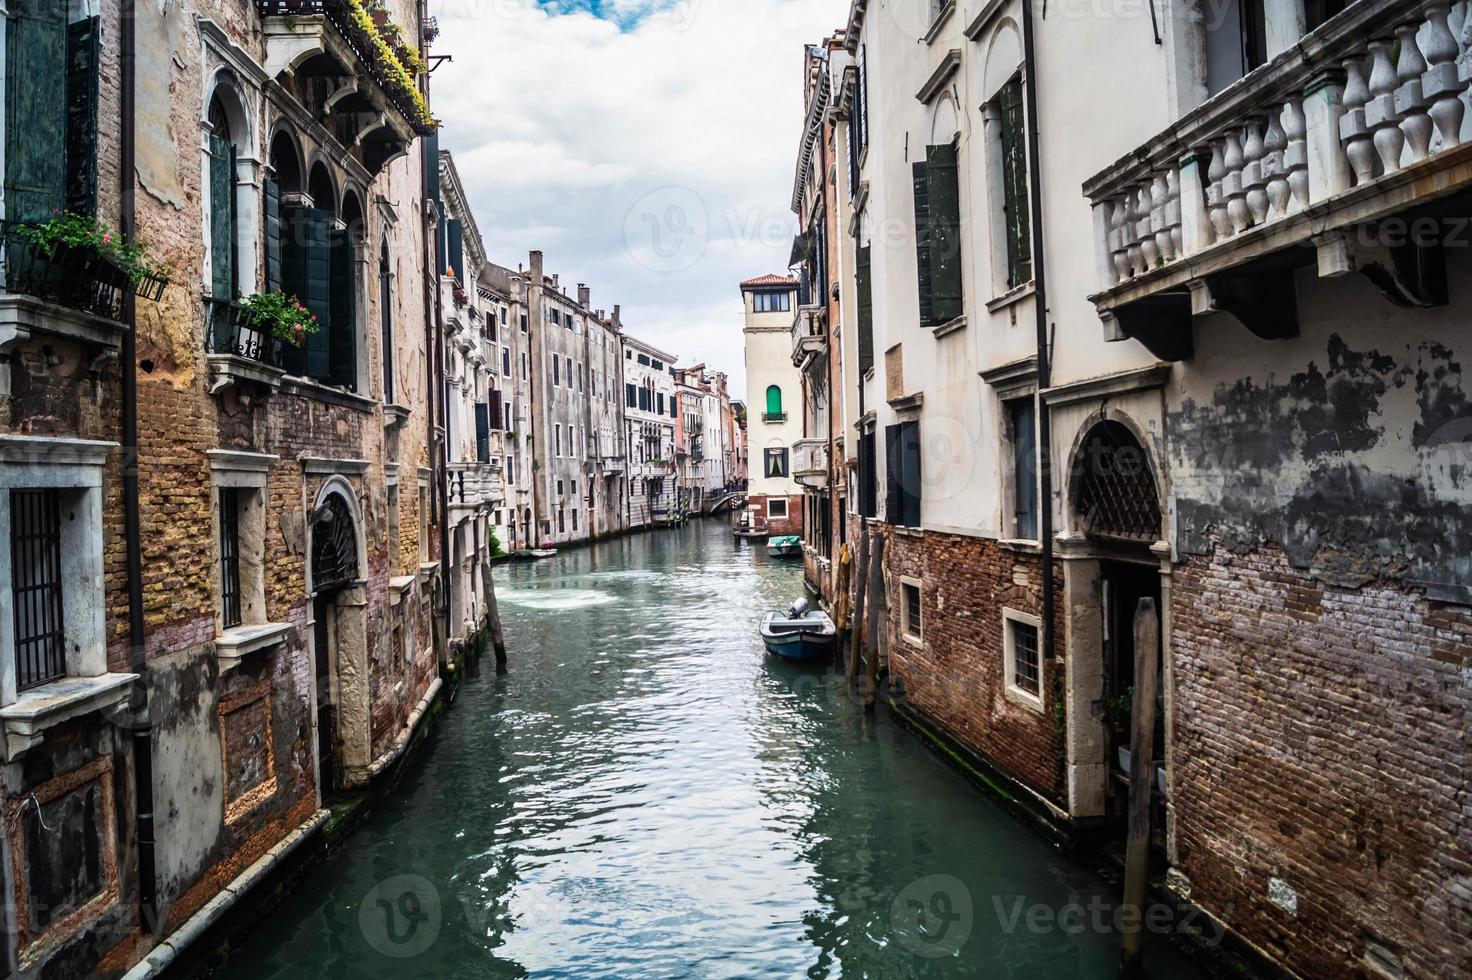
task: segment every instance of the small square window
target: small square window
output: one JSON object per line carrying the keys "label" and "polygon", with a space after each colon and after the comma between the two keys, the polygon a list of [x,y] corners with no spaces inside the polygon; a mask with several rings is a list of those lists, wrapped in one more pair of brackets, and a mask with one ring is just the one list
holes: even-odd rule
{"label": "small square window", "polygon": [[901,580],[902,618],[903,635],[906,640],[916,644],[923,642],[923,630],[921,584],[918,580],[905,578]]}
{"label": "small square window", "polygon": [[788,517],[788,501],[785,499],[771,499],[767,501],[768,518],[784,518]]}
{"label": "small square window", "polygon": [[1007,697],[1038,711],[1043,710],[1043,664],[1040,656],[1039,641],[1041,621],[1035,616],[1009,609],[1003,609],[1005,677]]}

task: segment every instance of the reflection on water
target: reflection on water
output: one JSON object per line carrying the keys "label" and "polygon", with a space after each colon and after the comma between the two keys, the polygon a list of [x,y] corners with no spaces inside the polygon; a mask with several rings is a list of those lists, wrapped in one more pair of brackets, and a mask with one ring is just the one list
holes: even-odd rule
{"label": "reflection on water", "polygon": [[[352,840],[287,901],[228,968],[233,977],[402,977],[1113,977],[1118,945],[1106,922],[1114,900],[1102,884],[1017,824],[888,718],[866,716],[821,669],[797,668],[765,658],[754,627],[764,609],[787,606],[802,590],[799,566],[773,563],[715,522],[565,552],[553,560],[496,569],[512,672],[472,677],[404,780]],[[1151,966],[1158,977],[1195,975],[1157,942]]]}

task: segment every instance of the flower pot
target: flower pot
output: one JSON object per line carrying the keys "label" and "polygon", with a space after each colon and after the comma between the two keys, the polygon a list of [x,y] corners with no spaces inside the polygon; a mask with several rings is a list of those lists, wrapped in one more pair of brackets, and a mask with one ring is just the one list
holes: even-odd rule
{"label": "flower pot", "polygon": [[1131,772],[1131,763],[1132,755],[1130,746],[1121,746],[1117,748],[1117,759],[1119,764],[1119,768],[1126,773]]}

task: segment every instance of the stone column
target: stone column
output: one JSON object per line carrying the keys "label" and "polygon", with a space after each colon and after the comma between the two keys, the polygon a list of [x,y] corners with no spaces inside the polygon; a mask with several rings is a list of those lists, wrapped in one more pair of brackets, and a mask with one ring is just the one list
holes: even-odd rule
{"label": "stone column", "polygon": [[1308,198],[1310,203],[1316,203],[1347,189],[1351,183],[1349,163],[1341,144],[1340,120],[1344,113],[1343,95],[1345,82],[1343,72],[1330,68],[1305,87],[1303,107],[1308,158]]}

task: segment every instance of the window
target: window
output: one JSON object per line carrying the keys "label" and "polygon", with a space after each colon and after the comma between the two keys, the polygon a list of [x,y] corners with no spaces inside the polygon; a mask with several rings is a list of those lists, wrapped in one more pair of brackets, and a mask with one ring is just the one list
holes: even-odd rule
{"label": "window", "polygon": [[563,480],[556,480],[557,496],[561,499],[565,494],[565,484]]}
{"label": "window", "polygon": [[887,487],[886,520],[894,526],[918,528],[921,523],[921,454],[918,421],[906,421],[886,428]]}
{"label": "window", "polygon": [[1025,540],[1036,540],[1038,536],[1038,503],[1036,471],[1036,407],[1034,398],[1030,396],[1005,402],[1013,460],[1012,472],[1013,536]]}
{"label": "window", "polygon": [[994,159],[1001,178],[1003,250],[1006,258],[1005,286],[1009,289],[1024,285],[1032,280],[1028,176],[1025,111],[1022,78],[1020,72],[1003,85],[993,104],[999,139],[994,145]]}
{"label": "window", "polygon": [[656,371],[664,371],[665,366],[661,360],[650,358],[650,364],[651,368]]}
{"label": "window", "polygon": [[287,346],[284,355],[286,369],[291,373],[349,389],[357,389],[356,316],[354,307],[355,247],[350,231],[340,227],[335,214],[318,208],[282,207],[280,211],[280,234],[279,245],[282,291],[298,297],[317,319],[320,329],[308,336],[302,348]]}
{"label": "window", "polygon": [[223,105],[218,94],[212,98],[209,113],[210,131],[207,137],[209,160],[208,178],[209,214],[210,294],[214,300],[233,301],[238,293],[236,272],[237,262],[236,151]]}
{"label": "window", "polygon": [[916,579],[904,578],[901,582],[902,617],[902,633],[906,640],[918,645],[923,641],[922,618],[921,583]]}
{"label": "window", "polygon": [[382,371],[383,399],[386,404],[395,404],[394,352],[392,309],[392,281],[390,259],[387,241],[381,246],[378,277],[382,353]]}
{"label": "window", "polygon": [[565,533],[566,529],[566,513],[564,509],[559,509],[558,514],[558,533]]}
{"label": "window", "polygon": [[627,407],[632,408],[637,407],[637,387],[632,383],[626,383],[626,395]]}
{"label": "window", "polygon": [[578,529],[578,511],[575,507],[571,512],[572,528],[575,533]]}
{"label": "window", "polygon": [[789,451],[785,448],[770,448],[765,450],[765,460],[764,473],[767,478],[787,478],[789,470]]}
{"label": "window", "polygon": [[944,326],[962,315],[961,232],[956,145],[952,144],[926,147],[926,161],[912,164],[917,258],[917,274],[920,320],[923,327]]}
{"label": "window", "polygon": [[874,353],[872,303],[871,254],[869,245],[856,250],[855,286],[857,295],[856,300],[858,327],[858,363],[860,376],[866,374],[873,369]]}
{"label": "window", "polygon": [[791,311],[791,291],[786,291],[755,292],[752,294],[753,300],[753,313],[787,312]]}
{"label": "window", "polygon": [[502,360],[502,373],[503,377],[511,377],[512,373],[511,351],[509,347],[502,346],[501,350]]}
{"label": "window", "polygon": [[[1224,0],[1222,6],[1214,10],[1212,16],[1205,18],[1202,24],[1205,34],[1206,85],[1210,94],[1216,94],[1267,60],[1265,0]],[[1318,0],[1310,0],[1305,5],[1306,27],[1312,30],[1314,20],[1322,16],[1326,19],[1333,11],[1333,0],[1321,4]]]}
{"label": "window", "polygon": [[666,401],[665,394],[661,392],[662,393],[657,393],[657,414],[664,415],[666,410]]}
{"label": "window", "polygon": [[873,518],[877,516],[877,494],[878,484],[876,450],[876,432],[871,428],[860,436],[858,448],[858,477],[859,483],[858,510],[859,516],[866,518]]}
{"label": "window", "polygon": [[62,605],[61,534],[61,500],[57,489],[40,490],[13,490],[10,495],[12,600],[14,607],[16,690],[26,690],[65,675],[66,669]]}
{"label": "window", "polygon": [[649,356],[644,354],[639,354],[637,358],[638,363],[644,366],[649,366],[651,362]]}
{"label": "window", "polygon": [[775,498],[767,500],[767,510],[769,518],[777,518],[784,519],[788,517],[788,501],[783,498]]}
{"label": "window", "polygon": [[1010,609],[1003,609],[1005,687],[1008,698],[1039,711],[1043,711],[1042,665],[1039,653],[1039,634],[1041,621],[1035,616]]}
{"label": "window", "polygon": [[239,510],[239,498],[240,492],[236,487],[220,488],[219,503],[221,574],[221,619],[223,627],[227,629],[240,625],[242,621],[241,606]]}
{"label": "window", "polygon": [[783,409],[782,391],[778,385],[770,385],[766,391],[766,409],[763,420],[772,421],[779,421],[786,418]]}
{"label": "window", "polygon": [[558,456],[562,456],[561,425],[554,425],[555,450],[554,455]]}
{"label": "window", "polygon": [[558,354],[551,354],[552,364],[553,386],[559,386],[561,377],[560,360]]}

